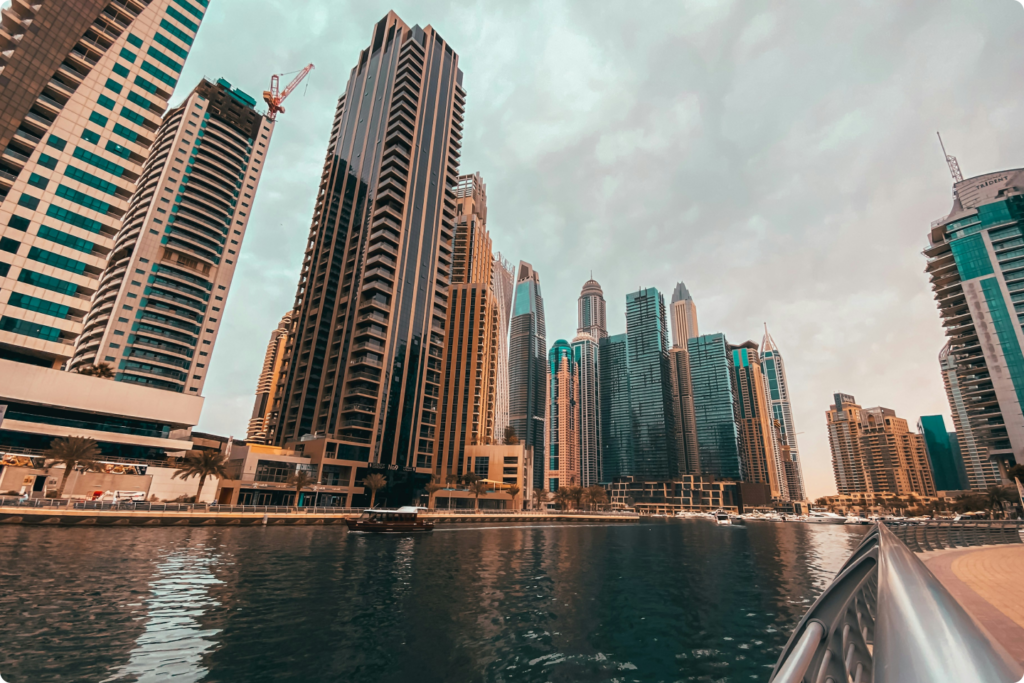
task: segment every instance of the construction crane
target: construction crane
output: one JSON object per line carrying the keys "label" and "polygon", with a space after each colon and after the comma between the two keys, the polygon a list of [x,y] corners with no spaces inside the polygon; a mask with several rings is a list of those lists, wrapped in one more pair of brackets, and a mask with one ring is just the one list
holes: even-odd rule
{"label": "construction crane", "polygon": [[938,131],[937,134],[943,154],[944,155],[954,183],[963,182],[963,177],[958,162],[955,156],[947,154],[940,134]]}
{"label": "construction crane", "polygon": [[272,75],[270,89],[263,92],[263,99],[269,106],[268,117],[271,121],[276,120],[277,113],[283,113],[285,110],[282,103],[308,74],[315,66],[311,63],[297,73],[299,74],[285,87],[283,91],[279,91],[279,74]]}

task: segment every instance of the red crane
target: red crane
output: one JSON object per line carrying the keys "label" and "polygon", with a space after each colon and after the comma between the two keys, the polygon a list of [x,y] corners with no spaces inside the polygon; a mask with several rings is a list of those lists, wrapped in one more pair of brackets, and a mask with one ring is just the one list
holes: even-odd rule
{"label": "red crane", "polygon": [[288,96],[308,74],[315,66],[311,63],[297,73],[299,74],[285,87],[283,91],[279,91],[279,74],[272,75],[270,89],[263,92],[263,99],[269,106],[268,118],[275,121],[277,113],[283,113],[285,110],[282,103]]}

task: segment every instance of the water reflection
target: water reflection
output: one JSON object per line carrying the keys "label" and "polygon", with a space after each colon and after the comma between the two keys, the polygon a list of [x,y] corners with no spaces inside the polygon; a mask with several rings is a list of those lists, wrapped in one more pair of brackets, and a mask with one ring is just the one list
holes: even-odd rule
{"label": "water reflection", "polygon": [[156,567],[156,574],[150,585],[150,594],[143,602],[147,615],[144,629],[130,653],[128,662],[105,681],[136,681],[140,683],[163,681],[170,677],[184,682],[199,681],[206,672],[202,662],[204,654],[214,646],[214,637],[220,629],[202,629],[200,621],[206,611],[221,604],[209,597],[209,587],[221,583],[211,571],[218,564],[219,554],[216,548],[200,542],[167,554]]}

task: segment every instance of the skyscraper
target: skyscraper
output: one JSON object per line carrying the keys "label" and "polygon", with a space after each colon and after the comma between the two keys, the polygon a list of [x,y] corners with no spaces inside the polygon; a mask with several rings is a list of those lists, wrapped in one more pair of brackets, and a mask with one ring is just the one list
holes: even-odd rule
{"label": "skyscraper", "polygon": [[486,189],[479,174],[460,176],[457,192],[457,212],[453,262],[443,369],[438,454],[435,471],[443,480],[450,474],[461,476],[469,470],[465,457],[465,447],[492,444],[497,436],[494,431],[495,398],[497,386],[496,359],[498,354],[499,314],[492,288],[492,264],[491,239],[486,228]]}
{"label": "skyscraper", "polygon": [[766,384],[756,343],[749,341],[738,346],[728,345],[731,352],[733,378],[736,394],[737,424],[740,437],[741,458],[744,464],[745,480],[768,485],[773,498],[789,499],[789,493],[774,431],[774,422],[766,395]]}
{"label": "skyscraper", "polygon": [[561,486],[581,486],[580,437],[579,370],[576,363],[573,350],[565,340],[557,340],[549,352],[548,372],[547,377],[549,384],[548,394],[546,444],[544,468],[545,490],[555,492]]}
{"label": "skyscraper", "polygon": [[677,406],[675,428],[677,433],[678,451],[680,455],[679,465],[684,474],[699,474],[701,470],[699,450],[696,428],[696,418],[689,362],[689,350],[685,345],[670,349],[673,403]]}
{"label": "skyscraper", "polygon": [[783,357],[765,325],[765,333],[761,346],[761,353],[763,372],[767,385],[767,393],[773,417],[778,426],[778,438],[780,455],[787,449],[793,466],[787,466],[788,459],[782,457],[784,468],[787,473],[786,484],[791,500],[804,500],[806,496],[803,482],[799,451],[787,377]]}
{"label": "skyscraper", "polygon": [[266,352],[262,371],[257,382],[256,397],[252,415],[248,425],[246,441],[258,443],[266,443],[269,425],[271,421],[271,410],[281,377],[286,345],[291,328],[292,314],[290,310],[282,318],[278,326],[272,333]]}
{"label": "skyscraper", "polygon": [[925,447],[934,478],[936,489],[940,491],[951,491],[965,488],[960,479],[954,451],[950,442],[950,436],[946,429],[942,415],[921,416],[918,425],[918,431],[924,437]]}
{"label": "skyscraper", "polygon": [[578,334],[588,334],[596,340],[608,337],[606,315],[606,304],[600,284],[591,278],[584,285],[578,301]]}
{"label": "skyscraper", "polygon": [[1017,311],[1019,292],[1024,285],[1024,261],[1018,248],[1024,235],[1024,168],[987,174],[954,183],[954,203],[949,214],[931,224],[926,268],[949,341],[949,356],[954,359],[960,395],[976,444],[986,449],[987,456],[998,463],[1004,479],[1007,467],[1022,461],[1024,452],[1024,334],[1021,329],[1022,312]]}
{"label": "skyscraper", "polygon": [[577,334],[571,343],[575,364],[578,372],[580,455],[581,485],[586,487],[598,484],[602,481],[601,466],[601,404],[600,377],[600,342],[587,333]]}
{"label": "skyscraper", "polygon": [[967,485],[971,490],[984,491],[1000,484],[998,465],[987,457],[986,449],[975,436],[958,375],[958,365],[956,359],[950,352],[950,346],[948,342],[939,353],[939,361],[942,373],[944,386],[951,411],[960,463],[959,467],[963,467]]}
{"label": "skyscraper", "polygon": [[144,384],[172,391],[201,395],[275,123],[255,111],[255,100],[223,79],[213,83],[203,79],[181,104],[167,113],[151,147],[152,157],[143,170],[102,275],[69,366],[70,370],[104,361],[116,369],[116,381]]}
{"label": "skyscraper", "polygon": [[498,253],[494,258],[492,266],[492,283],[491,287],[498,313],[498,325],[496,365],[496,379],[494,429],[495,441],[503,443],[505,431],[509,424],[509,366],[508,362],[510,317],[515,288],[514,276],[515,270],[511,262]]}
{"label": "skyscraper", "polygon": [[683,282],[678,282],[673,292],[671,303],[672,336],[673,346],[686,348],[689,339],[699,336],[696,306]]}
{"label": "skyscraper", "polygon": [[695,411],[695,429],[699,446],[701,474],[739,480],[743,478],[743,471],[737,422],[737,399],[731,378],[732,362],[724,334],[718,333],[691,338],[688,342],[689,363]]}
{"label": "skyscraper", "polygon": [[680,474],[677,449],[675,407],[672,397],[672,380],[669,356],[668,329],[663,296],[654,288],[645,288],[626,296],[626,316],[628,364],[630,380],[630,408],[632,425],[635,475],[669,480]]}
{"label": "skyscraper", "polygon": [[599,368],[601,449],[601,483],[610,482],[617,477],[634,474],[633,426],[631,416],[630,377],[627,334],[618,334],[601,339],[599,343]]}
{"label": "skyscraper", "polygon": [[856,493],[890,493],[900,495],[914,494],[934,496],[936,491],[923,436],[910,431],[905,419],[899,418],[891,409],[879,407],[865,409],[856,403],[853,395],[835,394],[835,402],[826,414],[837,489],[841,495]]}
{"label": "skyscraper", "polygon": [[118,248],[119,220],[133,207],[129,204],[150,154],[150,148],[205,11],[207,0],[177,3],[170,0],[111,2],[104,0],[78,0],[65,2],[15,3],[4,9],[0,90],[0,248],[0,358],[57,368],[69,359],[110,252]]}
{"label": "skyscraper", "polygon": [[326,451],[358,465],[386,465],[390,477],[408,482],[413,467],[420,481],[433,472],[456,212],[456,191],[465,101],[457,55],[432,27],[408,26],[392,11],[374,26],[369,46],[361,52],[337,107],[294,307],[296,333],[288,348],[288,361],[273,440],[279,446],[314,434],[328,439]]}
{"label": "skyscraper", "polygon": [[543,485],[544,467],[544,458],[535,456],[544,452],[544,417],[546,410],[546,350],[544,310],[539,275],[530,264],[521,261],[518,270],[514,304],[510,326],[509,351],[509,424],[515,431],[517,438],[528,448],[532,448],[534,467],[533,486],[540,489]]}

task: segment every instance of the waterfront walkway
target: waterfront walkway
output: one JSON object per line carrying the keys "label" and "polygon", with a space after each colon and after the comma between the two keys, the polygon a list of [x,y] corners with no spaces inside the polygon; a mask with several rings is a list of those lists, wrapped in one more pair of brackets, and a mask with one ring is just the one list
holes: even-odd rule
{"label": "waterfront walkway", "polygon": [[1024,583],[1020,582],[1024,574],[1024,545],[985,546],[931,551],[918,555],[936,577],[975,620],[1020,663],[1024,664]]}

